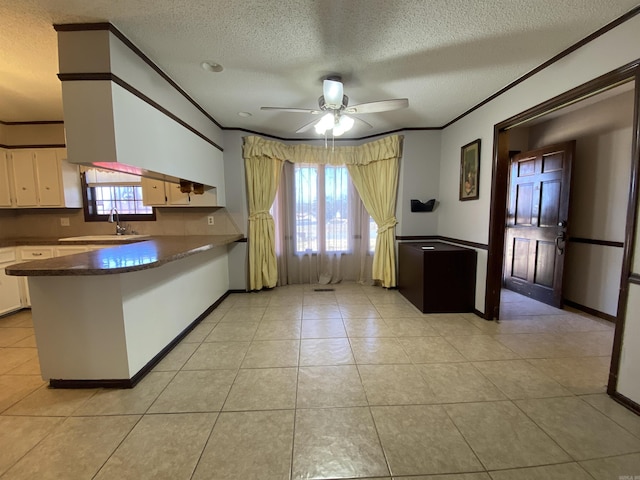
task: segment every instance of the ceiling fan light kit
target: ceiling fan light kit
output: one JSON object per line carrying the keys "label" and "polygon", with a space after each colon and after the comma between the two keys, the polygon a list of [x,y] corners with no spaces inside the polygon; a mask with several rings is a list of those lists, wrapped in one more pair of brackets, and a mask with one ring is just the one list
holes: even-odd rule
{"label": "ceiling fan light kit", "polygon": [[[313,126],[317,134],[324,135],[331,130],[334,137],[342,135],[354,126],[354,118],[344,114],[354,115],[370,113],[375,113],[399,109],[408,107],[408,99],[404,98],[378,101],[365,103],[348,107],[349,98],[344,93],[343,84],[338,76],[323,79],[323,95],[318,98],[319,110],[283,107],[261,107],[261,110],[276,110],[297,113],[307,113],[317,115],[326,112],[319,120],[315,120],[297,130],[296,133],[303,133]],[[358,118],[361,125],[372,129],[372,124]]]}

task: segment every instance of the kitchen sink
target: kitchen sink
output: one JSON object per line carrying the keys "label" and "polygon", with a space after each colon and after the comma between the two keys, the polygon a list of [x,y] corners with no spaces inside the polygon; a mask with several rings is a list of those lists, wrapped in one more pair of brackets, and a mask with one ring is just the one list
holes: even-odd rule
{"label": "kitchen sink", "polygon": [[151,235],[124,235],[108,234],[106,235],[91,235],[71,237],[61,238],[58,240],[62,242],[69,241],[78,241],[99,242],[103,241],[116,242],[130,242],[138,240],[142,241],[144,239],[149,237]]}

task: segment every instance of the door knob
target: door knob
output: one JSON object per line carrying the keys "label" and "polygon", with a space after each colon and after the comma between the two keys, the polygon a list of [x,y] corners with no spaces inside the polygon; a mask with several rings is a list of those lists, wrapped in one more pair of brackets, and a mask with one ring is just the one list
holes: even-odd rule
{"label": "door knob", "polygon": [[562,221],[558,222],[558,226],[563,228],[567,226],[567,221],[565,220],[566,221]]}
{"label": "door knob", "polygon": [[[555,241],[555,246],[559,255],[563,255],[565,247],[564,243],[566,239],[566,235],[565,232],[562,232],[556,236]],[[561,244],[562,241],[562,246]]]}

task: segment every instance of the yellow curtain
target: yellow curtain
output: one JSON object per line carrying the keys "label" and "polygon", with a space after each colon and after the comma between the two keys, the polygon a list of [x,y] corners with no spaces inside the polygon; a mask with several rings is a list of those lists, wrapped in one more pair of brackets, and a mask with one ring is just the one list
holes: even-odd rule
{"label": "yellow curtain", "polygon": [[277,286],[277,267],[275,251],[275,227],[273,218],[269,212],[274,200],[279,182],[283,162],[266,156],[245,158],[245,164],[248,198],[249,216],[248,221],[249,277],[249,284],[250,290],[259,290],[265,287],[269,288]]}
{"label": "yellow curtain", "polygon": [[403,136],[394,135],[357,146],[328,147],[302,144],[289,145],[255,136],[244,137],[243,152],[245,162],[249,203],[249,285],[251,290],[275,286],[277,281],[277,266],[275,252],[275,237],[273,217],[268,213],[274,200],[284,159],[296,163],[347,165],[353,181],[367,210],[378,226],[373,268],[373,278],[381,281],[383,287],[396,287],[395,246],[395,213],[399,165]]}
{"label": "yellow curtain", "polygon": [[347,165],[352,180],[364,204],[367,211],[372,217],[378,226],[378,230],[372,268],[372,276],[374,280],[380,280],[382,287],[396,287],[395,234],[395,226],[397,222],[395,214],[399,167],[398,157],[385,160],[381,160],[365,165]]}

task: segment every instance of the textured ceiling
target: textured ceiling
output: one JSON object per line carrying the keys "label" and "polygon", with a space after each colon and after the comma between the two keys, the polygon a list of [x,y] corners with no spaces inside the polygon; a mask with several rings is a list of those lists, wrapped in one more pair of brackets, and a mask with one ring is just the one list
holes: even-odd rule
{"label": "textured ceiling", "polygon": [[[60,87],[57,77],[57,43],[53,23],[111,22],[183,88],[224,127],[239,127],[288,138],[309,137],[309,132],[299,136],[292,132],[315,117],[308,114],[261,112],[259,106],[316,108],[323,75],[341,73],[351,104],[401,97],[409,97],[410,107],[400,111],[361,115],[374,129],[355,128],[349,135],[355,137],[407,127],[439,127],[563,50],[637,6],[637,0],[351,0],[1,0],[0,5],[0,121],[63,120]],[[204,60],[223,64],[224,72],[212,75],[199,67]],[[248,119],[237,116],[240,111],[253,114]]]}

